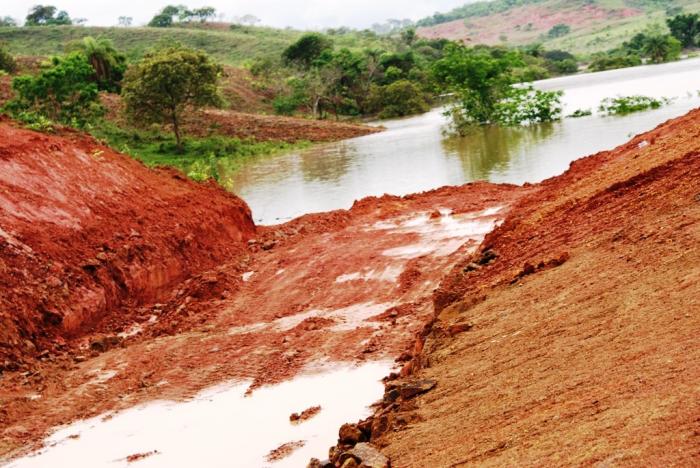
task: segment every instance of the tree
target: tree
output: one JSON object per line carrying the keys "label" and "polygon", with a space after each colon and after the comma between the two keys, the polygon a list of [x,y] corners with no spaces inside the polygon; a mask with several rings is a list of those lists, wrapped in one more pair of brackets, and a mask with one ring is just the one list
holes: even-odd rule
{"label": "tree", "polygon": [[682,47],[692,47],[698,45],[698,36],[700,33],[700,16],[697,14],[681,14],[667,20],[667,24],[671,32],[671,35],[681,42]]}
{"label": "tree", "polygon": [[550,38],[556,38],[564,36],[570,33],[571,29],[568,25],[561,23],[555,25],[548,31],[547,36]]}
{"label": "tree", "polygon": [[436,83],[445,91],[453,93],[456,101],[446,114],[451,116],[454,129],[460,133],[465,133],[474,125],[495,124],[510,125],[548,121],[558,118],[560,113],[559,94],[537,92],[529,88],[514,87],[515,72],[523,68],[525,64],[520,54],[514,51],[501,48],[476,47],[472,48],[454,44],[447,47],[443,58],[435,62],[432,72]]}
{"label": "tree", "polygon": [[370,107],[374,110],[379,112],[379,118],[387,118],[400,117],[424,112],[428,111],[430,107],[427,101],[425,93],[414,83],[408,80],[403,79],[382,87],[373,85],[370,98]]}
{"label": "tree", "polygon": [[255,16],[250,14],[247,14],[242,16],[234,18],[234,23],[243,25],[254,26],[262,21],[259,18]]}
{"label": "tree", "polygon": [[128,16],[120,16],[118,19],[118,24],[123,27],[128,27],[132,26],[133,20],[133,18]]}
{"label": "tree", "polygon": [[181,124],[183,115],[186,111],[209,105],[217,105],[221,102],[216,85],[223,68],[211,61],[208,55],[203,52],[179,46],[175,46],[154,51],[146,54],[142,60],[130,67],[124,77],[122,91],[127,116],[134,122],[146,124],[155,123],[172,125],[178,149],[182,150]]}
{"label": "tree", "polygon": [[120,88],[120,84],[126,69],[126,57],[115,49],[111,40],[104,38],[95,39],[89,36],[80,41],[68,45],[68,51],[77,51],[83,54],[91,65],[94,71],[94,80],[97,84],[100,90],[115,92],[119,92]]}
{"label": "tree", "polygon": [[16,63],[14,59],[11,54],[4,49],[0,43],[0,70],[8,73],[12,73],[17,70]]}
{"label": "tree", "polygon": [[55,121],[71,125],[83,126],[91,120],[100,110],[98,102],[98,87],[92,80],[94,71],[83,54],[77,52],[73,52],[61,58],[55,56],[51,61],[49,66],[34,76],[21,76],[14,79],[12,84],[17,96],[5,106],[14,115],[25,113],[37,114]]}
{"label": "tree", "polygon": [[174,22],[174,18],[176,17],[180,20],[187,19],[191,13],[184,5],[166,5],[159,13],[154,16],[148,24],[151,27],[170,27]]}
{"label": "tree", "polygon": [[71,25],[72,23],[70,17],[66,11],[59,11],[57,14],[57,8],[49,5],[45,6],[41,5],[35,5],[30,11],[26,18],[25,24],[28,26],[62,25]]}
{"label": "tree", "polygon": [[193,10],[192,15],[197,18],[198,18],[201,23],[205,23],[210,19],[216,17],[216,9],[212,7],[203,7],[198,9]]}
{"label": "tree", "polygon": [[325,51],[332,49],[333,45],[331,40],[322,34],[316,33],[307,33],[286,49],[282,54],[283,58],[287,63],[294,64],[307,69],[311,67],[314,61],[320,58],[321,54]]}
{"label": "tree", "polygon": [[164,14],[160,13],[153,17],[147,25],[151,27],[156,27],[163,28],[172,26],[173,22],[173,17],[169,15]]}
{"label": "tree", "polygon": [[0,17],[0,27],[16,27],[17,25],[17,21],[13,18],[9,16],[3,16],[5,17]]}
{"label": "tree", "polygon": [[644,54],[650,59],[652,63],[662,63],[678,59],[681,51],[681,44],[679,40],[670,35],[655,34],[655,35],[647,36],[643,49]]}

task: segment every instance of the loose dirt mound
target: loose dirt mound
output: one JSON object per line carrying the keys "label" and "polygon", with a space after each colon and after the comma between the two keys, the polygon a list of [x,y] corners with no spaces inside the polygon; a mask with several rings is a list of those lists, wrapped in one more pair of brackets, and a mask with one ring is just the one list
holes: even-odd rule
{"label": "loose dirt mound", "polygon": [[174,171],[151,171],[131,158],[117,154],[88,138],[70,132],[62,137],[45,135],[15,128],[6,120],[0,122],[0,322],[0,369],[19,369],[32,357],[41,356],[62,345],[64,339],[82,334],[106,314],[118,323],[120,307],[156,301],[175,284],[217,264],[221,259],[235,257],[255,231],[248,207],[239,199],[214,186],[193,183]]}
{"label": "loose dirt mound", "polygon": [[396,399],[388,388],[385,408],[363,427],[371,427],[371,440],[392,457],[392,466],[592,465],[596,464],[682,466],[697,465],[700,427],[700,346],[700,138],[700,110],[635,138],[625,146],[575,162],[566,174],[546,181],[516,204],[504,223],[486,238],[478,251],[456,266],[434,295],[438,315],[426,339],[420,339],[416,347],[424,350],[404,371],[437,386],[423,396]]}

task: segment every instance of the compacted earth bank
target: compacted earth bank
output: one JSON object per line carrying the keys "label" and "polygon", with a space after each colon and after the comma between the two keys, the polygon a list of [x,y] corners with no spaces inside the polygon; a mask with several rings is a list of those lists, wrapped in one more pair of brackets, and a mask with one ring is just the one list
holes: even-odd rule
{"label": "compacted earth bank", "polygon": [[[434,294],[435,318],[414,345],[420,350],[404,368],[404,377],[387,383],[383,402],[372,417],[340,432],[351,436],[331,450],[332,462],[361,458],[350,449],[358,441],[371,441],[395,467],[502,466],[698,466],[700,462],[700,139],[700,112],[694,111],[614,149],[575,162],[567,172],[540,184],[513,204],[503,224],[488,235],[476,252],[463,258],[443,280]],[[378,457],[367,445],[358,444],[359,452]]]}
{"label": "compacted earth bank", "polygon": [[[147,466],[190,466],[198,460],[206,466],[270,466],[290,460],[310,443],[304,431],[333,409],[311,400],[282,416],[284,431],[266,427],[266,414],[284,399],[293,400],[336,379],[341,408],[364,396],[363,373],[386,375],[384,397],[367,420],[342,426],[328,460],[311,462],[313,466],[408,466],[624,464],[697,465],[700,428],[700,353],[697,338],[700,327],[700,112],[696,111],[636,138],[619,148],[578,161],[564,175],[527,187],[478,183],[402,197],[366,198],[347,210],[304,216],[278,227],[254,227],[245,203],[215,187],[188,182],[175,172],[150,170],[79,135],[48,136],[14,128],[10,122],[0,122],[0,354],[0,458],[14,466],[58,466],[50,454],[61,450],[88,465],[142,463]],[[72,425],[35,457],[17,459],[41,447],[54,428],[92,417],[91,429],[105,435],[101,441]],[[121,433],[138,440],[142,426],[168,437],[146,438],[140,449],[122,448]],[[262,401],[253,413],[228,420],[224,410],[246,402]],[[194,443],[189,428],[202,418],[204,438]],[[132,408],[160,400],[184,402],[176,406]],[[232,385],[249,397],[224,402]],[[317,429],[335,440],[338,426]],[[101,446],[111,448],[108,460],[100,459]],[[356,369],[337,377],[338,365]],[[258,446],[253,458],[245,458],[248,446]]]}

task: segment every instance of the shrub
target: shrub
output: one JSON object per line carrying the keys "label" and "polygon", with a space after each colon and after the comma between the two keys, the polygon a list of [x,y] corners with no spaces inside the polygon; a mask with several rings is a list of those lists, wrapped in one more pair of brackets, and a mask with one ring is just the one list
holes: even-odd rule
{"label": "shrub", "polygon": [[632,96],[620,96],[613,98],[605,98],[600,104],[598,110],[607,115],[623,115],[646,110],[659,108],[664,104],[668,102],[668,99],[658,99],[641,95],[634,95]]}
{"label": "shrub", "polygon": [[0,45],[0,70],[9,73],[13,73],[17,68],[16,63],[13,57]]}
{"label": "shrub", "polygon": [[39,115],[53,121],[75,126],[82,127],[100,114],[101,108],[98,103],[98,89],[96,84],[92,82],[93,70],[85,57],[79,53],[72,53],[62,58],[54,57],[46,68],[34,76],[21,76],[14,79],[12,85],[17,94],[16,98],[7,103],[5,107],[12,115],[19,116],[23,113]]}
{"label": "shrub", "polygon": [[379,111],[379,117],[383,119],[410,115],[428,111],[430,107],[426,99],[425,93],[413,82],[406,80],[400,80],[385,86],[373,86],[371,91],[369,107],[376,111]]}
{"label": "shrub", "polygon": [[572,118],[578,118],[592,115],[592,110],[590,109],[577,109],[572,113],[567,116],[567,117]]}
{"label": "shrub", "polygon": [[498,102],[496,106],[495,120],[499,123],[510,126],[548,122],[556,120],[560,118],[562,109],[561,102],[562,91],[543,91],[534,89],[531,85],[524,87],[512,87],[506,98]]}

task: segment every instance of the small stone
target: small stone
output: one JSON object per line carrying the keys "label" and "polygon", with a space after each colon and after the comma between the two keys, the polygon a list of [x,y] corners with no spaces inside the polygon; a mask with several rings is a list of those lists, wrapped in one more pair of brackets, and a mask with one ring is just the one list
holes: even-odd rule
{"label": "small stone", "polygon": [[353,459],[359,459],[362,467],[371,468],[390,468],[390,463],[389,458],[384,455],[374,446],[368,443],[358,443],[354,448],[346,453],[348,455]]}
{"label": "small stone", "polygon": [[419,379],[421,380],[416,380],[405,383],[400,386],[399,390],[401,397],[405,400],[407,400],[427,392],[433,389],[437,384],[436,380],[426,379]]}
{"label": "small stone", "polygon": [[106,253],[102,252],[100,252],[94,257],[98,260],[105,262],[108,260],[108,257]]}
{"label": "small stone", "polygon": [[469,323],[460,323],[450,326],[448,329],[448,333],[452,336],[468,331],[470,331],[473,327],[473,325]]}
{"label": "small stone", "polygon": [[83,362],[87,360],[87,357],[82,355],[77,355],[73,357],[74,362],[78,363]]}
{"label": "small stone", "polygon": [[471,262],[464,268],[464,272],[470,272],[475,271],[481,268],[482,267],[478,264],[473,262]]}
{"label": "small stone", "polygon": [[480,265],[485,265],[490,263],[498,257],[498,255],[493,251],[489,249],[487,249],[482,253],[481,258],[476,262]]}
{"label": "small stone", "polygon": [[356,461],[353,457],[349,457],[342,463],[341,468],[356,468],[359,466]]}
{"label": "small stone", "polygon": [[351,444],[355,444],[361,440],[363,436],[361,431],[356,425],[347,423],[340,427],[339,434],[339,439],[341,443]]}
{"label": "small stone", "polygon": [[273,241],[269,240],[271,241],[266,241],[266,242],[262,244],[262,249],[267,251],[272,249],[275,247],[276,243],[277,242]]}
{"label": "small stone", "polygon": [[90,344],[91,350],[98,352],[104,352],[119,345],[123,339],[118,336],[104,336],[94,339]]}

